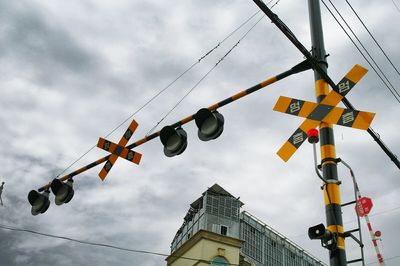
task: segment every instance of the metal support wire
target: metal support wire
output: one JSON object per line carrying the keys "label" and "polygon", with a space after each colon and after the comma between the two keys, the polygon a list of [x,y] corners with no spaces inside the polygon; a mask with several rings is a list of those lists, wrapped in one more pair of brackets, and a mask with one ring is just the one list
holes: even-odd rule
{"label": "metal support wire", "polygon": [[314,161],[314,167],[317,175],[321,180],[324,184],[327,184],[328,183],[327,180],[324,179],[321,174],[318,166],[317,160],[316,143],[312,143],[313,145]]}

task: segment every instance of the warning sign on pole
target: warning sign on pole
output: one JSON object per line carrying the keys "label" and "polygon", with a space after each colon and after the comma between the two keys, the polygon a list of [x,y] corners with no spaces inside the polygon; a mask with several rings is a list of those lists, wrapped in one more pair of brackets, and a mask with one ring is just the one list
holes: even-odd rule
{"label": "warning sign on pole", "polygon": [[357,200],[356,211],[357,215],[360,217],[364,217],[364,216],[369,214],[372,208],[373,204],[371,199],[367,197],[362,197]]}

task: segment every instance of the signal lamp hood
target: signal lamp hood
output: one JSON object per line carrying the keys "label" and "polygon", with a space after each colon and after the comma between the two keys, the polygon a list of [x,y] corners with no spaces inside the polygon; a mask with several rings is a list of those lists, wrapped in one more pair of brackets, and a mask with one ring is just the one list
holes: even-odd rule
{"label": "signal lamp hood", "polygon": [[195,115],[195,122],[198,128],[198,137],[203,141],[207,141],[215,139],[221,135],[223,131],[224,122],[224,118],[219,112],[215,111],[211,111],[206,108],[201,108]]}
{"label": "signal lamp hood", "polygon": [[51,193],[47,190],[42,193],[40,193],[35,190],[31,190],[28,195],[28,200],[32,207],[31,210],[32,215],[39,215],[37,214],[46,212],[49,207],[50,203],[49,198],[49,193]]}
{"label": "signal lamp hood", "polygon": [[164,146],[164,154],[168,157],[173,157],[173,156],[181,154],[186,149],[187,145],[187,135],[185,131],[181,128],[180,127],[176,129],[170,126],[165,126],[160,132],[160,139],[162,143]]}
{"label": "signal lamp hood", "polygon": [[63,182],[58,179],[54,179],[51,184],[51,189],[55,196],[55,201],[56,205],[60,205],[64,203],[68,203],[72,198],[74,196],[73,181],[74,180],[70,179],[65,183]]}

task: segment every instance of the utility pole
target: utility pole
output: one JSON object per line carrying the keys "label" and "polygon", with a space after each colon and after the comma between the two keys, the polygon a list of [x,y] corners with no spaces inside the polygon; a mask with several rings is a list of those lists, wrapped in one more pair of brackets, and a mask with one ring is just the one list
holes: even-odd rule
{"label": "utility pole", "polygon": [[[340,191],[338,178],[333,128],[332,124],[321,122],[320,127],[320,138],[321,164],[324,180],[327,182],[323,185],[327,227],[327,229],[335,235],[336,243],[336,248],[330,251],[330,266],[338,266],[347,265],[345,247],[345,241],[342,235],[344,231],[343,224],[340,197]],[[309,14],[312,45],[312,54],[322,69],[327,73],[328,64],[327,63],[324,42],[320,8],[320,4],[319,0],[308,0]],[[314,70],[316,98],[319,104],[329,92],[328,84],[324,79],[319,72]]]}

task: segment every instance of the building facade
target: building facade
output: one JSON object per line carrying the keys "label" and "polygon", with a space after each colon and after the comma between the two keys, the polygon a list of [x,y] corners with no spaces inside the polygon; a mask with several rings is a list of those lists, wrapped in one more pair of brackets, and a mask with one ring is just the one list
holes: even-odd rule
{"label": "building facade", "polygon": [[192,203],[185,217],[182,225],[178,230],[171,244],[171,254],[167,259],[167,266],[173,266],[210,265],[221,266],[225,265],[262,266],[319,266],[325,264],[279,233],[247,212],[240,212],[243,203],[216,183],[203,193],[201,197]]}

